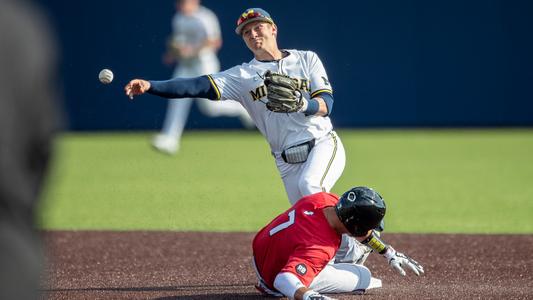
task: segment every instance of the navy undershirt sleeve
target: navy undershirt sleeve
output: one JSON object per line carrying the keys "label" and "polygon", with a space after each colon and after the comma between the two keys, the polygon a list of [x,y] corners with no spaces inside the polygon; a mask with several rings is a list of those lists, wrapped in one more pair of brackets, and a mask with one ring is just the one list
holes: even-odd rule
{"label": "navy undershirt sleeve", "polygon": [[219,100],[217,93],[208,76],[203,76],[192,78],[176,78],[164,81],[149,81],[151,85],[150,89],[147,92],[151,94],[166,98],[204,98],[212,100]]}
{"label": "navy undershirt sleeve", "polygon": [[[332,110],[334,101],[333,95],[327,92],[323,92],[318,94],[313,98],[319,97],[323,99],[327,107],[327,115],[325,116],[331,115]],[[318,101],[314,99],[310,99],[309,101],[308,108],[305,113],[307,114],[305,115],[314,115],[319,109]]]}
{"label": "navy undershirt sleeve", "polygon": [[328,111],[328,115],[332,115],[331,114],[333,108],[334,98],[332,94],[330,93],[325,92],[317,95],[318,96],[319,96],[325,101]]}

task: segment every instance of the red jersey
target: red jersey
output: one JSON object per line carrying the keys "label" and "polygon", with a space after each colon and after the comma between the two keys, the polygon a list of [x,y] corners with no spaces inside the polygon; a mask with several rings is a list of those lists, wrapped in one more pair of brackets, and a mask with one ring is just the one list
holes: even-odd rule
{"label": "red jersey", "polygon": [[283,272],[289,272],[297,276],[305,286],[309,286],[312,281],[334,256],[340,245],[341,237],[329,224],[323,213],[322,209],[329,206],[334,206],[338,201],[337,195],[322,192],[304,197],[288,210],[277,217],[265,227],[258,232],[253,241],[253,253],[257,270],[266,285],[275,291],[273,283],[278,273]]}

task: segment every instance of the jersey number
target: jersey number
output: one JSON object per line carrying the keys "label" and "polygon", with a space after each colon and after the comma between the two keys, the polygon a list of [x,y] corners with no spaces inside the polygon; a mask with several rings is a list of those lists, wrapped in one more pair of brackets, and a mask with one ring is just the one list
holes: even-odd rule
{"label": "jersey number", "polygon": [[295,210],[291,210],[288,214],[289,218],[289,220],[280,224],[273,228],[269,231],[270,236],[272,236],[282,230],[287,228],[293,224],[294,224],[295,220]]}

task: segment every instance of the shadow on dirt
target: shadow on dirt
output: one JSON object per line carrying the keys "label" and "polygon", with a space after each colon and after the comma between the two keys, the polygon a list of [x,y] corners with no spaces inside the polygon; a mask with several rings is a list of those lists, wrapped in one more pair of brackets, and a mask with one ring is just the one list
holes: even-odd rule
{"label": "shadow on dirt", "polygon": [[[264,299],[266,298],[258,293],[260,292],[254,293],[231,292],[231,290],[246,288],[253,288],[253,284],[233,284],[231,285],[197,285],[175,286],[143,287],[96,287],[82,288],[60,289],[44,289],[43,292],[170,292],[175,291],[179,293],[185,291],[195,291],[196,295],[181,295],[152,298],[154,300],[171,300],[188,299],[197,300],[220,299],[244,299],[248,300],[259,299]],[[206,293],[203,295],[198,295],[202,293]]]}
{"label": "shadow on dirt", "polygon": [[[229,300],[234,299],[244,299],[248,300],[259,299],[264,299],[266,298],[258,294],[233,294],[229,293],[231,294],[217,294],[205,295],[183,296],[176,296],[156,298],[153,298],[153,300],[172,300],[187,299],[198,300],[219,299]],[[267,298],[270,299],[274,299],[272,298]]]}

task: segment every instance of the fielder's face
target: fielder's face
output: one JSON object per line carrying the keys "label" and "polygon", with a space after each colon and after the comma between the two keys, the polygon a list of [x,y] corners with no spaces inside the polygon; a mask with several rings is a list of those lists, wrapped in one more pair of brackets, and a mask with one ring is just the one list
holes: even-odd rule
{"label": "fielder's face", "polygon": [[242,32],[242,36],[248,48],[254,53],[264,50],[268,50],[273,48],[277,48],[276,38],[277,32],[276,26],[266,22],[259,21],[250,23],[244,26]]}

